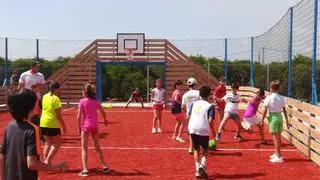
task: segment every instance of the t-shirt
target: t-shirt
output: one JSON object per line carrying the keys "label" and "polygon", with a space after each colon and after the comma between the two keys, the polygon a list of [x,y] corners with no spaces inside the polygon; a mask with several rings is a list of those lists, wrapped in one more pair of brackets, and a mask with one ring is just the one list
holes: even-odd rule
{"label": "t-shirt", "polygon": [[[215,90],[213,94],[213,96],[218,97],[216,98],[221,98],[225,96],[226,94],[226,87],[223,85],[219,85]],[[219,105],[217,106],[223,109],[225,108],[225,103],[226,105],[225,101],[221,101],[216,103]]]}
{"label": "t-shirt", "polygon": [[49,92],[43,96],[42,101],[42,112],[40,122],[40,127],[51,128],[60,128],[60,124],[57,118],[57,115],[55,111],[56,109],[61,108],[61,103],[59,97],[58,97],[55,95],[51,94],[51,92]]}
{"label": "t-shirt", "polygon": [[234,94],[231,92],[232,93],[228,93],[222,98],[226,103],[225,112],[237,113],[238,106],[240,102],[242,99],[242,97],[238,94]]}
{"label": "t-shirt", "polygon": [[199,96],[199,91],[197,90],[190,90],[184,94],[182,98],[182,105],[185,105],[186,107],[186,113],[189,114],[190,109],[193,103],[201,99],[200,94]]}
{"label": "t-shirt", "polygon": [[154,97],[155,101],[153,101],[153,105],[162,105],[164,100],[165,90],[163,88],[159,89],[158,88],[154,88],[152,91],[152,92],[154,96],[153,99]]}
{"label": "t-shirt", "polygon": [[24,84],[24,88],[29,89],[31,90],[31,86],[35,84],[45,84],[45,80],[43,74],[39,72],[35,73],[36,74],[31,73],[31,70],[27,71],[21,74],[19,81],[19,83],[23,83]]}
{"label": "t-shirt", "polygon": [[225,96],[226,94],[226,87],[223,85],[219,85],[215,90],[213,95],[217,97],[217,98],[221,98]]}
{"label": "t-shirt", "polygon": [[132,98],[135,99],[139,99],[141,96],[140,92],[134,91],[132,94]]}
{"label": "t-shirt", "polygon": [[194,102],[194,103],[191,108],[189,113],[190,117],[188,126],[188,130],[190,134],[196,134],[202,136],[209,136],[211,135],[211,131],[209,123],[209,117],[211,117],[211,121],[213,121],[215,115],[215,111],[213,105],[212,106],[209,102],[202,100],[201,100]]}
{"label": "t-shirt", "polygon": [[245,118],[249,118],[253,117],[256,113],[259,107],[259,103],[255,103],[254,100],[254,98],[252,98],[249,102],[243,117]]}
{"label": "t-shirt", "polygon": [[13,120],[7,127],[4,134],[1,151],[5,158],[4,164],[5,166],[4,170],[4,174],[5,180],[38,180],[38,172],[33,170],[29,169],[27,165],[27,156],[37,156],[39,160],[39,156],[41,152],[40,139],[40,135],[38,127],[37,127],[30,122],[24,121],[19,121]]}
{"label": "t-shirt", "polygon": [[83,124],[80,126],[83,128],[92,128],[90,127],[96,128],[98,127],[97,112],[99,105],[99,101],[95,99],[86,98],[79,100],[79,108],[81,109],[83,117],[82,115]]}
{"label": "t-shirt", "polygon": [[271,93],[271,95],[267,96],[264,102],[264,107],[268,107],[269,108],[269,112],[282,112],[282,108],[286,106],[285,105],[284,97],[280,95],[277,93]]}
{"label": "t-shirt", "polygon": [[181,90],[176,89],[173,93],[172,95],[171,106],[171,113],[173,114],[177,114],[182,112],[181,105],[178,101],[180,101],[181,103],[182,99],[182,94]]}

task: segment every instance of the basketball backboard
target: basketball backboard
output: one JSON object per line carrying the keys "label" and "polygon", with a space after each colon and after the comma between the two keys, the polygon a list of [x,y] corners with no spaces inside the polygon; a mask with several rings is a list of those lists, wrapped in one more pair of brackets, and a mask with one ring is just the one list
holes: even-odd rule
{"label": "basketball backboard", "polygon": [[144,54],[144,48],[145,34],[143,33],[118,33],[117,36],[117,53],[120,54],[126,54],[126,50],[131,49],[134,51],[134,54]]}

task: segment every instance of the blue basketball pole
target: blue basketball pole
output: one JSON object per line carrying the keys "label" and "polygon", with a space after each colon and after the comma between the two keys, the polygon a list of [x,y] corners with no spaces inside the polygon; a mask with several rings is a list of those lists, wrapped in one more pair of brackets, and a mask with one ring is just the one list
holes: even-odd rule
{"label": "blue basketball pole", "polygon": [[101,62],[97,62],[96,65],[96,82],[97,86],[96,84],[97,88],[96,90],[97,92],[97,99],[101,101],[102,103],[102,64]]}
{"label": "blue basketball pole", "polygon": [[224,76],[228,81],[227,73],[228,75],[227,70],[227,64],[228,54],[227,50],[228,52],[227,43],[227,39],[225,39],[225,49],[224,64]]}
{"label": "blue basketball pole", "polygon": [[253,52],[254,54],[253,50],[254,50],[253,44],[254,46],[253,42],[254,44],[253,39],[253,37],[251,37],[251,49],[250,64],[250,86],[253,87],[254,85],[254,62],[253,64],[254,59],[254,55]]}
{"label": "blue basketball pole", "polygon": [[292,7],[289,9],[290,13],[290,23],[289,21],[290,25],[289,30],[290,28],[289,33],[289,44],[288,61],[288,86],[287,95],[288,97],[292,97],[292,52],[293,36],[293,9]]}
{"label": "blue basketball pole", "polygon": [[314,25],[313,38],[313,48],[312,65],[312,94],[311,96],[312,100],[312,104],[318,104],[317,94],[316,79],[316,73],[317,49],[317,36],[318,12],[318,0],[314,0],[314,20],[313,27]]}

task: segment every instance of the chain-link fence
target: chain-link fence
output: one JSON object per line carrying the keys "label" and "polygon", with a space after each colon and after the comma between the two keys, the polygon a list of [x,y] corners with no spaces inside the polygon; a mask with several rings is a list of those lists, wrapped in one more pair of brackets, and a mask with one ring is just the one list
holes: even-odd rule
{"label": "chain-link fence", "polygon": [[[320,65],[316,63],[320,56],[319,47],[320,40],[318,27],[320,23],[318,0],[304,0],[295,6],[289,9],[286,13],[276,24],[263,34],[254,37],[217,39],[175,39],[169,40],[177,47],[200,64],[216,77],[224,76],[228,79],[230,83],[238,81],[243,85],[250,85],[267,89],[271,80],[278,79],[281,81],[281,93],[301,100],[310,101],[316,105],[319,92],[318,88],[320,85],[320,74],[317,70]],[[9,78],[13,69],[25,70],[29,68],[22,62],[27,59],[40,60],[47,62],[48,75],[60,66],[48,68],[53,60],[66,61],[74,56],[89,44],[92,40],[75,41],[77,40],[37,40],[8,38],[6,43],[6,38],[0,38],[0,81],[3,82],[5,78]]]}

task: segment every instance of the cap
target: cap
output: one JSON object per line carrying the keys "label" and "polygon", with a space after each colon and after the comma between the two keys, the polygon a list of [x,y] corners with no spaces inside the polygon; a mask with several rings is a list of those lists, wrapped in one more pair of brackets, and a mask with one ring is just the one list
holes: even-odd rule
{"label": "cap", "polygon": [[187,82],[188,85],[192,85],[197,84],[197,80],[194,78],[189,78]]}

